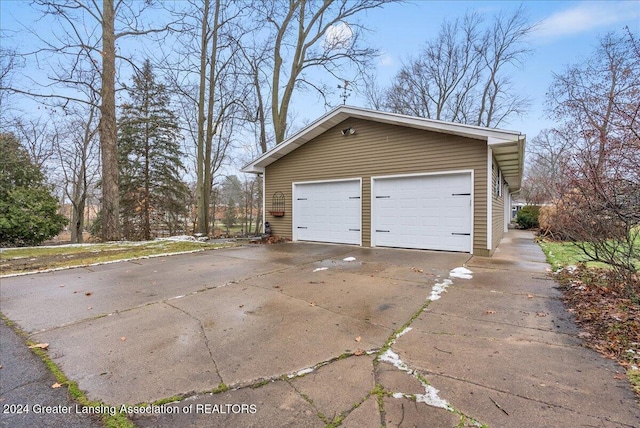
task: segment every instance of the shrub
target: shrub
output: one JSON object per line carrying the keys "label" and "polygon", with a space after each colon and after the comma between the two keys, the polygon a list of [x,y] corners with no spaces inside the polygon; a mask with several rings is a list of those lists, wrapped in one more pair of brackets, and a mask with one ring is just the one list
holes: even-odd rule
{"label": "shrub", "polygon": [[540,207],[536,206],[529,205],[522,208],[517,214],[516,221],[519,226],[524,229],[529,229],[538,227],[539,225],[538,216],[539,218]]}

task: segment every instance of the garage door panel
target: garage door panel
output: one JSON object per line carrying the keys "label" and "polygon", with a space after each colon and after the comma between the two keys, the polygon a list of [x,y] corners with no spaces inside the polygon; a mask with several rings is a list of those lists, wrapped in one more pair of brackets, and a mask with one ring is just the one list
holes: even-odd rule
{"label": "garage door panel", "polygon": [[297,240],[354,244],[360,244],[361,228],[361,205],[360,180],[350,180],[337,182],[315,183],[306,183],[294,184],[295,193],[294,210],[294,232]]}
{"label": "garage door panel", "polygon": [[457,251],[471,251],[471,175],[467,173],[408,177],[380,178],[374,179],[373,218],[374,230],[373,243],[377,246],[429,249]]}

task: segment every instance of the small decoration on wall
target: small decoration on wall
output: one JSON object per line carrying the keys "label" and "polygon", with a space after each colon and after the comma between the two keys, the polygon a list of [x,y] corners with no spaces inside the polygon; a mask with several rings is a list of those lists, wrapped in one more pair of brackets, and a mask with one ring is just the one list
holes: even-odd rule
{"label": "small decoration on wall", "polygon": [[273,194],[271,210],[269,212],[272,216],[277,217],[283,217],[285,213],[285,198],[282,192],[278,191]]}

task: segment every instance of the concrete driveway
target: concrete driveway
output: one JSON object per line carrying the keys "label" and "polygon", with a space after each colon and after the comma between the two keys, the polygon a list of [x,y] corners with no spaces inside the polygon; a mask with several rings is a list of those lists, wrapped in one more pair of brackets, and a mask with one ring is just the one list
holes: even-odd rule
{"label": "concrete driveway", "polygon": [[[234,248],[184,255],[118,263],[3,279],[0,305],[4,314],[31,335],[31,340],[50,343],[50,356],[91,398],[113,404],[150,402],[175,395],[212,390],[223,383],[232,388],[291,374],[355,351],[377,349],[425,303],[435,280],[448,276],[449,270],[466,262],[470,256],[463,254],[365,249],[345,246],[295,243],[291,244]],[[348,257],[355,257],[355,261],[342,261]]]}
{"label": "concrete driveway", "polygon": [[[1,312],[30,334],[32,340],[50,343],[49,356],[92,398],[120,410],[122,404],[136,405],[174,397],[182,400],[166,406],[129,408],[135,423],[141,426],[272,426],[321,427],[330,424],[352,427],[390,426],[471,426],[482,423],[492,426],[639,426],[639,410],[626,383],[612,377],[621,371],[615,364],[582,347],[570,316],[564,311],[553,282],[546,277],[547,264],[528,234],[512,231],[494,258],[471,258],[468,254],[364,248],[301,243],[235,248],[2,279],[0,299]],[[452,269],[465,265],[473,271],[469,279],[450,274]]]}

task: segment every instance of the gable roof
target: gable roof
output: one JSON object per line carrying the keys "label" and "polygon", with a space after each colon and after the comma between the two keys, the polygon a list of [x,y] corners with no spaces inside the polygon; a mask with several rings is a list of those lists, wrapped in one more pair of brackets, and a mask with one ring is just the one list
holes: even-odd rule
{"label": "gable roof", "polygon": [[330,111],[242,168],[242,172],[251,173],[264,173],[264,168],[331,128],[349,118],[355,118],[382,123],[459,136],[484,141],[493,149],[493,154],[511,191],[519,190],[521,184],[524,158],[525,135],[517,131],[510,131],[435,120],[342,105]]}

